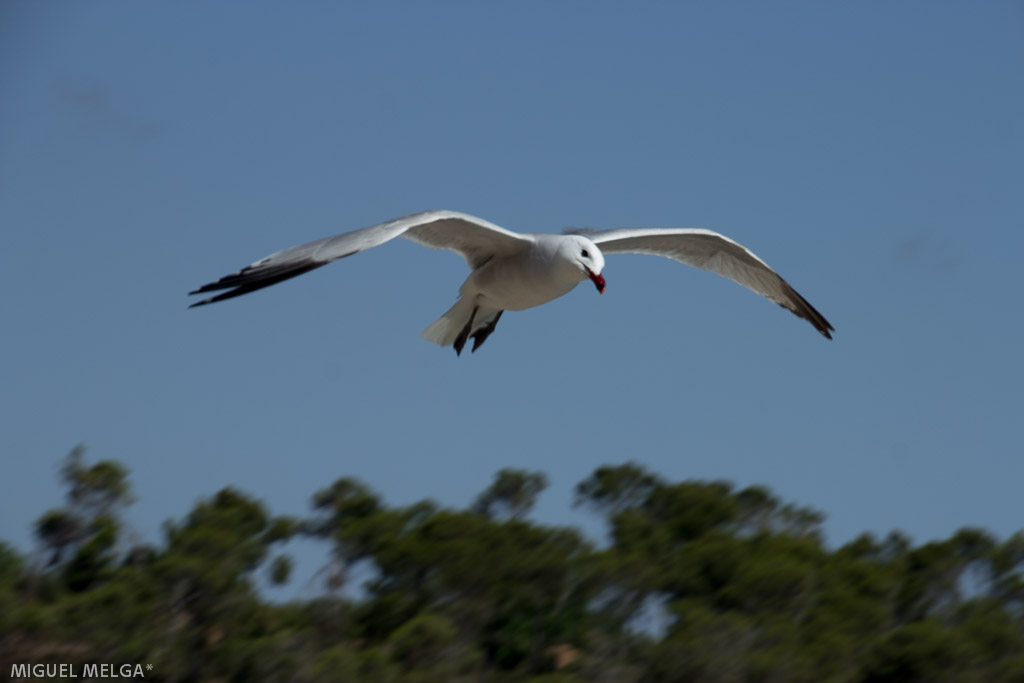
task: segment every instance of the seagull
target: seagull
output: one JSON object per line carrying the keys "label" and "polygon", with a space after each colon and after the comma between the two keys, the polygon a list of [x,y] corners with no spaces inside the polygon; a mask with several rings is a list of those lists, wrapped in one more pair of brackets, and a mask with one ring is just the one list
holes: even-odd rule
{"label": "seagull", "polygon": [[826,339],[831,339],[832,325],[768,265],[741,244],[711,230],[688,228],[626,228],[605,230],[569,229],[562,234],[519,234],[465,213],[433,209],[282,250],[192,291],[189,295],[229,290],[191,304],[191,308],[247,294],[303,274],[337,260],[402,237],[431,248],[452,250],[463,256],[472,272],[459,289],[459,300],[421,333],[425,340],[444,346],[452,346],[459,356],[468,340],[473,339],[472,352],[476,351],[494,331],[503,311],[534,308],[567,294],[581,282],[589,279],[600,293],[605,292],[604,255],[622,253],[652,254],[724,276],[776,303],[811,323]]}

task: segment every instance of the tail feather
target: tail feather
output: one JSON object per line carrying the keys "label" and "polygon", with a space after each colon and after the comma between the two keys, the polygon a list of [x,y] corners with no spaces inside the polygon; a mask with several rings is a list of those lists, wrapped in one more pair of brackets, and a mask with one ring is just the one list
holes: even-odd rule
{"label": "tail feather", "polygon": [[480,346],[493,329],[501,312],[500,310],[482,309],[473,304],[472,300],[461,299],[421,333],[422,338],[430,342],[445,346],[455,346],[473,315],[472,326],[467,335],[474,337],[474,350]]}
{"label": "tail feather", "polygon": [[452,345],[468,321],[474,307],[471,301],[460,298],[454,305],[439,318],[428,326],[421,334],[422,338],[430,342],[444,346]]}

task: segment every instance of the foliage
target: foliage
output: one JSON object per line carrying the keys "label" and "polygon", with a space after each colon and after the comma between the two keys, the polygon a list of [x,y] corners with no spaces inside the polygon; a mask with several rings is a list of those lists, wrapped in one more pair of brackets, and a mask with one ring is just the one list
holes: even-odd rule
{"label": "foliage", "polygon": [[[1024,532],[1000,541],[981,529],[964,528],[948,539],[916,545],[897,532],[881,540],[866,534],[832,550],[821,539],[822,514],[781,501],[763,486],[736,490],[729,482],[667,481],[635,463],[601,467],[576,487],[576,502],[604,519],[609,542],[599,547],[573,529],[542,525],[527,518],[547,482],[543,473],[506,469],[465,509],[448,509],[427,501],[404,507],[388,505],[363,483],[345,476],[312,496],[312,514],[303,519],[274,516],[258,500],[229,487],[200,502],[180,520],[168,522],[157,545],[131,545],[122,530],[132,496],[126,468],[113,461],[86,464],[83,449],[76,448],[60,472],[67,494],[63,505],[44,513],[34,525],[40,552],[26,556],[0,542],[0,660],[42,663],[153,662],[149,680],[420,682],[478,681],[551,683],[692,681],[745,682],[1022,681],[1024,673]],[[294,537],[317,539],[331,549],[322,595],[281,605],[262,596],[259,583],[287,584],[294,564],[280,547]],[[361,563],[372,571],[357,600],[345,596],[353,566]]]}

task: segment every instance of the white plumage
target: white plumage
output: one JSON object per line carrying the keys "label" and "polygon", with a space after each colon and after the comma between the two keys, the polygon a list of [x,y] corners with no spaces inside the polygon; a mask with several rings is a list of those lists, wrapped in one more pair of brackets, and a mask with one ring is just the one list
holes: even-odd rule
{"label": "white plumage", "polygon": [[692,266],[720,274],[773,301],[810,322],[825,337],[831,339],[832,325],[762,260],[741,245],[720,234],[700,229],[629,228],[606,230],[573,230],[565,234],[516,234],[485,220],[454,211],[426,211],[276,252],[244,268],[190,292],[194,294],[223,290],[230,290],[192,304],[198,306],[245,294],[302,274],[336,260],[402,237],[432,248],[453,250],[464,257],[472,272],[460,288],[460,300],[422,333],[426,340],[443,345],[452,345],[459,354],[469,337],[474,340],[474,352],[494,330],[503,311],[533,308],[566,294],[584,280],[591,279],[600,293],[604,291],[604,254],[637,253],[664,256]]}

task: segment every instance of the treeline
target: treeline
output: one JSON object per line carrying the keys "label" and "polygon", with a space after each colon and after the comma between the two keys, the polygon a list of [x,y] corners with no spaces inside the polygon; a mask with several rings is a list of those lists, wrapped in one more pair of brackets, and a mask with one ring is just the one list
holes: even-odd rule
{"label": "treeline", "polygon": [[[61,469],[67,500],[35,522],[38,549],[24,554],[0,543],[0,660],[6,677],[11,664],[153,664],[144,677],[162,681],[261,681],[381,683],[486,681],[546,683],[695,681],[764,683],[906,681],[936,683],[1024,681],[1024,533],[1001,541],[980,529],[962,529],[946,540],[916,546],[896,532],[881,540],[867,534],[835,550],[825,547],[819,513],[781,501],[762,486],[738,490],[726,482],[667,481],[635,464],[601,467],[576,487],[576,501],[606,523],[609,543],[596,546],[574,528],[545,526],[526,518],[547,480],[542,473],[503,469],[468,509],[451,509],[426,501],[403,507],[390,506],[358,479],[343,478],[314,494],[308,518],[273,516],[258,499],[228,487],[168,524],[159,545],[132,544],[124,530],[132,495],[126,467],[112,460],[89,464],[76,448]],[[319,539],[331,550],[320,597],[283,604],[266,600],[259,582],[288,583],[292,563],[281,547],[297,537]],[[357,601],[344,589],[353,572],[372,576]]]}

